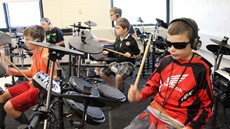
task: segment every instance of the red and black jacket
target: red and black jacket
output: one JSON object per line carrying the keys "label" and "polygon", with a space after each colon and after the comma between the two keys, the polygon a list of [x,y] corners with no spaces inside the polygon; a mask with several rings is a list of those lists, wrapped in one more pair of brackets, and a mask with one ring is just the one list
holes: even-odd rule
{"label": "red and black jacket", "polygon": [[[189,60],[175,60],[170,56],[164,57],[149,79],[144,87],[141,92],[142,99],[143,101],[153,94],[157,93],[154,99],[156,102],[162,106],[165,102],[164,108],[163,108],[168,115],[173,118],[185,125],[195,129],[204,127],[205,123],[207,123],[212,115],[213,94],[212,89],[210,78],[210,73],[211,64],[204,59],[200,56],[196,54],[194,58],[189,63]],[[181,75],[186,66],[187,67],[183,75]],[[150,106],[154,108],[154,105],[150,105]],[[172,92],[170,96],[168,95]]]}

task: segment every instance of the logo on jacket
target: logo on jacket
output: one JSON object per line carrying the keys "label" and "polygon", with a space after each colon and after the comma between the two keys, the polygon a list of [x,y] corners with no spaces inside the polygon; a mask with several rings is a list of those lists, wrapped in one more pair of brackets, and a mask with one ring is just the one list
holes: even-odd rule
{"label": "logo on jacket", "polygon": [[126,46],[130,46],[130,42],[126,42]]}
{"label": "logo on jacket", "polygon": [[[168,77],[166,82],[164,84],[165,86],[169,86],[168,87],[173,89],[175,86],[177,82],[179,83],[178,84],[185,79],[188,75],[189,74],[183,74],[181,78],[180,77],[182,75],[176,75]],[[180,92],[182,92],[182,89],[178,87],[177,87],[174,89]],[[180,78],[180,80],[178,79]],[[179,82],[177,81],[179,80]]]}

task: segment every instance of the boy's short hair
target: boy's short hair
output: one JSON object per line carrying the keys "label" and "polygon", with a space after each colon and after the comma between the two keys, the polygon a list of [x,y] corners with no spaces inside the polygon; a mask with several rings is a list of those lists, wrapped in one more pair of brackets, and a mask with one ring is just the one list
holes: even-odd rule
{"label": "boy's short hair", "polygon": [[122,10],[121,9],[116,7],[112,7],[110,10],[110,12],[113,12],[116,16],[117,17],[121,17],[122,15]]}
{"label": "boy's short hair", "polygon": [[192,49],[198,50],[201,46],[202,42],[201,44],[200,37],[198,35],[198,26],[195,21],[189,18],[179,18],[172,20],[169,25],[168,32],[168,34],[173,35],[184,35],[182,34],[186,35],[189,40],[189,41],[191,44]]}
{"label": "boy's short hair", "polygon": [[116,25],[120,25],[123,29],[127,28],[128,31],[130,27],[130,25],[129,21],[125,18],[120,18],[116,23]]}
{"label": "boy's short hair", "polygon": [[23,34],[26,36],[31,36],[34,40],[38,40],[38,42],[43,42],[44,41],[45,33],[45,32],[42,26],[36,25],[28,27],[24,30]]}

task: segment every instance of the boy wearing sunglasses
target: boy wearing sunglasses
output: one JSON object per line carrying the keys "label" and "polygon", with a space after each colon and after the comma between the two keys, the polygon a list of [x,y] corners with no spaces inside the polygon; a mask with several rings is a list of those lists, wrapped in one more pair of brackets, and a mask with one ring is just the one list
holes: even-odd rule
{"label": "boy wearing sunglasses", "polygon": [[156,69],[152,74],[147,82],[141,91],[140,91],[135,87],[131,85],[128,94],[128,100],[133,103],[142,102],[155,93],[156,94],[151,104],[139,115],[132,121],[130,125],[124,129],[176,129],[197,129],[204,128],[205,124],[209,121],[212,114],[212,110],[213,96],[210,78],[210,69],[212,65],[199,55],[193,52],[192,49],[197,50],[200,48],[201,44],[198,34],[198,27],[195,21],[191,19],[187,18],[180,18],[172,21],[169,25],[167,33],[167,38],[166,43],[171,54],[163,58]]}

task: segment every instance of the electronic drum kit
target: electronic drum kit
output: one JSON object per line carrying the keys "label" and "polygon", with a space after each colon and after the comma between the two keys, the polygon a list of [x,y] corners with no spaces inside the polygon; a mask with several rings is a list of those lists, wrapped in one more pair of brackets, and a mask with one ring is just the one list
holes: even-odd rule
{"label": "electronic drum kit", "polygon": [[[117,107],[121,105],[126,99],[123,93],[116,89],[112,87],[103,84],[99,84],[95,86],[90,83],[79,76],[71,76],[68,83],[72,90],[68,91],[57,96],[65,98],[67,102],[73,110],[81,114],[82,118],[81,124],[77,127],[81,128],[85,127],[84,123],[88,118],[95,123],[99,124],[105,122],[105,117],[103,113],[99,107]],[[90,27],[81,26],[80,24],[76,25],[70,25],[77,29],[77,34],[69,40],[69,45],[75,50],[65,48],[58,46],[46,43],[30,42],[31,43],[38,46],[44,47],[65,53],[81,56],[85,54],[99,54],[103,51],[103,47],[94,39],[92,35],[89,31],[81,30],[79,29],[91,29],[91,27],[98,25],[92,21],[88,21],[84,23]],[[230,46],[224,41],[220,41],[213,39],[209,39],[218,45],[207,45],[207,49],[213,53],[218,56],[219,54],[226,55],[230,55]],[[162,46],[159,41],[158,47],[161,49],[165,49],[165,46]],[[148,44],[150,44],[150,40],[152,39],[152,34],[149,38]],[[9,41],[6,36],[4,41]],[[218,66],[218,62],[214,63]],[[135,81],[135,86],[137,85]],[[217,70],[218,68],[214,69]],[[99,56],[98,59],[99,61]]]}
{"label": "electronic drum kit", "polygon": [[2,33],[0,33],[0,50],[4,52],[1,52],[0,55],[0,59],[1,57],[0,61],[1,59],[0,64],[0,77],[2,77],[6,76],[6,72],[4,67],[3,64],[1,64],[3,60],[2,57],[3,59],[3,55],[4,57],[6,53],[5,52],[6,50],[4,49],[8,47],[7,46],[11,43],[11,38],[8,34]]}
{"label": "electronic drum kit", "polygon": [[0,33],[0,46],[3,46],[8,44],[11,43],[11,38],[8,34],[2,33]]}
{"label": "electronic drum kit", "polygon": [[[69,106],[76,112],[82,116],[81,120],[82,120],[80,124],[75,127],[79,128],[83,128],[85,126],[84,122],[92,122],[97,124],[101,124],[105,121],[105,117],[103,113],[100,108],[103,107],[117,107],[121,105],[126,99],[125,95],[121,91],[117,89],[107,85],[101,84],[94,85],[88,81],[84,77],[80,77],[80,75],[72,76],[69,78],[68,85],[70,89],[63,93],[57,96],[64,98]],[[36,42],[30,42],[31,44],[51,49],[65,54],[69,54],[81,57],[87,54],[100,54],[103,50],[103,46],[95,40],[90,32],[85,30],[78,30],[77,34],[69,40],[70,49],[58,46],[53,44]],[[89,29],[93,26],[96,26],[96,23],[89,21],[84,23],[90,27],[86,27],[79,25],[70,25],[75,28],[82,29]],[[78,67],[82,67],[81,63]],[[99,67],[97,65],[92,67]],[[104,65],[103,65],[103,67],[109,67]],[[48,91],[50,89],[45,89]],[[92,64],[87,64],[90,65]]]}
{"label": "electronic drum kit", "polygon": [[[126,98],[122,92],[116,89],[106,85],[106,87],[110,87],[106,89],[105,90],[105,85],[94,86],[83,78],[75,76],[71,76],[68,83],[71,88],[66,92],[62,94],[56,96],[65,98],[66,101],[73,110],[79,113],[80,112],[82,116],[82,120],[86,120],[85,116],[86,117],[95,123],[99,124],[104,122],[105,121],[105,117],[103,113],[99,107],[117,107],[121,104],[126,100]],[[30,41],[31,44],[51,49],[55,51],[62,52],[66,54],[70,54],[83,56],[85,52],[81,52],[76,50],[69,49],[52,44],[46,43],[34,42]],[[82,121],[79,128],[83,128],[85,121]],[[41,80],[45,80],[47,79],[43,79]]]}
{"label": "electronic drum kit", "polygon": [[[105,117],[103,113],[99,107],[117,107],[121,105],[126,99],[126,98],[122,92],[116,89],[106,85],[101,84],[97,86],[94,86],[83,78],[72,76],[69,80],[69,84],[72,90],[59,95],[55,94],[56,96],[61,97],[66,99],[66,100],[75,111],[81,111],[83,117],[87,116],[87,118],[99,124],[105,122]],[[68,54],[80,56],[84,56],[85,53],[93,54],[97,54],[103,51],[103,47],[93,38],[92,34],[88,31],[84,31],[78,30],[78,35],[70,39],[69,42],[73,49],[70,49],[52,44],[42,42],[38,42],[30,41],[31,44],[47,48],[53,52],[57,53],[61,53],[61,55]],[[4,46],[11,43],[11,37],[6,34],[0,34],[0,46]],[[91,27],[98,25],[93,21],[88,21],[84,23],[90,27],[78,25],[70,25],[75,28],[82,29],[91,29]],[[49,95],[49,92],[53,92],[47,87],[51,87],[50,81],[46,81],[46,85],[41,81],[39,82],[47,86],[42,88],[45,89]],[[86,118],[82,118],[81,127],[78,128],[83,128]],[[49,101],[50,96],[46,96],[47,101]],[[52,72],[49,77],[52,78]],[[61,59],[62,57],[57,58]]]}
{"label": "electronic drum kit", "polygon": [[[224,55],[229,56],[230,54],[230,45],[227,43],[229,38],[225,36],[224,36],[223,40],[219,40],[211,38],[209,39],[213,42],[217,44],[210,44],[205,47],[209,50],[209,51],[213,53],[215,59],[214,66],[214,71],[212,77],[213,93],[214,97],[213,112],[213,118],[211,122],[211,126],[214,127],[218,126],[217,123],[217,115],[219,111],[218,109],[220,105],[219,102],[221,103],[224,111],[224,119],[226,119],[225,122],[227,122],[227,119],[225,109],[230,107],[229,101],[230,101],[229,91],[230,89],[229,85],[230,83],[230,67],[226,67],[219,69],[220,64]],[[228,126],[228,123],[224,123],[227,124]]]}
{"label": "electronic drum kit", "polygon": [[[1,33],[0,36],[0,49],[2,50],[1,53],[2,57],[5,56],[9,56],[11,62],[12,61],[13,63],[13,57],[18,57],[18,59],[17,63],[21,62],[22,69],[24,66],[24,60],[26,57],[26,55],[32,55],[33,52],[30,50],[28,48],[25,44],[24,42],[23,35],[22,33],[14,33],[14,35],[10,33],[11,34]],[[5,71],[5,69],[2,69],[2,65],[0,65],[0,77],[8,76]],[[12,38],[16,38],[17,41],[14,45],[11,41]],[[14,81],[12,78],[12,82],[14,83]],[[17,51],[14,51],[15,50]]]}
{"label": "electronic drum kit", "polygon": [[214,72],[219,69],[219,66],[221,62],[223,55],[230,55],[230,46],[228,43],[227,45],[228,37],[223,37],[225,38],[221,41],[211,38],[209,39],[213,42],[217,44],[214,45],[214,44],[207,45],[206,48],[211,52],[214,54],[215,58],[214,68]]}

